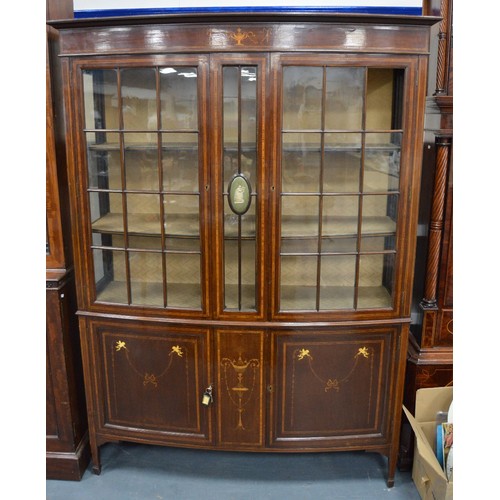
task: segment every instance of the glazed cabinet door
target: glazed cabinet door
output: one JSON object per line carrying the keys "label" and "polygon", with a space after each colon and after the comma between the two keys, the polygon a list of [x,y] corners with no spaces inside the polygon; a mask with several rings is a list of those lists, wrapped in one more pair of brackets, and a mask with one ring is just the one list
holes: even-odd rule
{"label": "glazed cabinet door", "polygon": [[210,411],[202,402],[203,393],[210,383],[209,368],[209,330],[139,323],[91,322],[87,329],[87,345],[92,352],[91,375],[95,389],[95,403],[98,416],[97,433],[111,440],[114,435],[147,441],[151,440],[169,443],[181,442],[203,444],[211,441]]}
{"label": "glazed cabinet door", "polygon": [[364,56],[309,55],[305,56],[289,55],[276,56],[273,60],[273,71],[277,120],[274,203],[275,211],[274,241],[275,251],[273,313],[276,318],[296,318],[304,315],[317,318],[397,315],[404,299],[400,270],[404,268],[406,246],[405,235],[409,225],[405,223],[409,207],[412,170],[410,153],[413,137],[412,108],[405,106],[415,86],[417,60],[403,57],[387,59]]}
{"label": "glazed cabinet door", "polygon": [[368,442],[383,445],[387,444],[391,394],[394,389],[395,354],[399,327],[356,328],[352,327],[326,331],[292,331],[274,332],[273,337],[275,368],[272,395],[273,420],[271,434],[272,446],[284,448],[291,447],[318,448],[339,446],[348,444],[354,447]]}
{"label": "glazed cabinet door", "polygon": [[212,170],[215,230],[214,234],[216,291],[216,315],[221,318],[234,319],[263,319],[266,293],[264,253],[267,245],[266,222],[266,177],[268,169],[265,163],[268,132],[268,126],[266,100],[267,56],[237,53],[229,55],[212,55],[210,59],[211,95],[211,116],[213,120],[211,131],[211,143],[213,147]]}
{"label": "glazed cabinet door", "polygon": [[210,308],[207,283],[208,265],[208,173],[206,125],[207,58],[203,56],[136,58],[128,61],[107,59],[76,63],[73,74],[75,87],[83,112],[76,119],[80,148],[76,211],[83,217],[79,244],[85,263],[81,267],[86,275],[80,282],[90,285],[83,293],[89,307],[97,310],[130,308],[175,311],[176,315],[205,316]]}

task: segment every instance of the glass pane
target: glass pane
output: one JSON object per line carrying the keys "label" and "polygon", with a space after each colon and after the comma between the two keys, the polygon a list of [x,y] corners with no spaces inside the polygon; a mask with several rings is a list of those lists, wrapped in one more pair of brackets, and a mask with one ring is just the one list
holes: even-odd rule
{"label": "glass pane", "polygon": [[[121,92],[122,102],[123,124],[125,130],[157,130],[158,126],[157,119],[156,80],[156,71],[152,68],[121,69]],[[146,139],[144,134],[140,135],[132,134],[131,141],[135,140]],[[155,137],[153,134],[149,134],[149,140]]]}
{"label": "glass pane", "polygon": [[323,68],[319,67],[291,67],[283,68],[283,130],[317,130],[321,129],[323,76]]}
{"label": "glass pane", "polygon": [[230,144],[224,146],[224,185],[227,186],[233,177],[241,171],[241,172],[250,184],[253,193],[256,193],[258,188],[257,175],[257,156],[255,146],[252,149],[248,144],[240,148],[240,153]]}
{"label": "glass pane", "polygon": [[[117,133],[104,133],[97,134],[89,132],[86,134],[87,144],[88,182],[89,188],[107,189],[121,189],[122,185],[121,178],[120,151],[119,138]],[[100,143],[95,142],[95,135],[99,135]]]}
{"label": "glass pane", "polygon": [[227,184],[235,174],[242,173],[250,183],[254,193],[257,189],[257,160],[256,156],[257,146],[257,107],[256,103],[257,93],[256,81],[257,77],[257,67],[241,67],[228,66],[223,68],[223,137],[224,159],[224,183]]}
{"label": "glass pane", "polygon": [[[159,209],[160,205],[159,199],[159,195],[143,194],[126,194],[127,208],[127,220],[128,226],[127,228],[129,235],[152,235],[159,236],[161,233]],[[156,244],[159,248],[161,243],[160,238],[156,238]]]}
{"label": "glass pane", "polygon": [[397,191],[399,187],[400,163],[400,148],[402,137],[401,133],[371,134],[366,134],[365,169],[364,168],[363,192],[389,191]]}
{"label": "glass pane", "polygon": [[[156,136],[153,141],[148,143],[144,136],[140,142],[130,142],[130,134],[124,134],[125,162],[125,168],[126,188],[129,190],[153,190],[158,191],[159,182],[158,181],[158,154]],[[136,137],[140,134],[135,134]]]}
{"label": "glass pane", "polygon": [[248,146],[251,148],[255,149],[257,138],[257,104],[256,100],[257,94],[256,88],[257,74],[257,67],[243,67],[241,71],[241,141],[243,147]]}
{"label": "glass pane", "polygon": [[333,134],[329,133],[325,135],[325,161],[323,177],[323,192],[359,192],[361,164],[361,134]]}
{"label": "glass pane", "polygon": [[97,249],[93,249],[94,270],[94,274],[96,286],[97,301],[128,304],[126,281],[125,262],[125,252]]}
{"label": "glass pane", "polygon": [[322,240],[322,248],[321,246],[322,253],[352,253],[357,251],[357,237],[323,237]]}
{"label": "glass pane", "polygon": [[392,306],[392,295],[394,272],[395,254],[376,254],[372,255],[361,255],[359,269],[359,283],[358,308],[386,308]]}
{"label": "glass pane", "polygon": [[298,134],[291,133],[283,135],[282,181],[282,192],[320,192],[321,145],[321,138],[320,134]]}
{"label": "glass pane", "polygon": [[345,236],[356,237],[358,229],[359,196],[325,196],[323,199],[323,215],[322,234],[330,236]]}
{"label": "glass pane", "polygon": [[159,70],[160,74],[161,124],[162,129],[167,130],[196,130],[198,126],[197,106],[197,68],[193,67],[184,68],[182,67],[164,67]]}
{"label": "glass pane", "polygon": [[239,247],[238,240],[225,240],[225,253],[224,257],[225,265],[224,273],[225,291],[225,308],[239,310],[255,310],[256,306],[255,297],[255,289],[256,271],[255,273],[256,246],[255,239],[241,241]]}
{"label": "glass pane", "polygon": [[398,195],[367,195],[363,196],[363,210],[362,225],[361,229],[363,236],[370,235],[379,235],[386,234],[391,235],[395,234],[396,230],[397,211]]}
{"label": "glass pane", "polygon": [[224,67],[223,72],[223,135],[224,149],[236,150],[238,142],[238,134],[239,126],[238,122],[239,112],[239,91],[238,87],[239,77],[239,68],[235,66],[233,67]]}
{"label": "glass pane", "polygon": [[319,233],[319,196],[282,196],[282,220],[281,235],[284,237],[310,236],[317,236]]}
{"label": "glass pane", "polygon": [[196,236],[200,235],[199,202],[199,195],[173,195],[169,194],[164,196],[164,203],[165,231],[166,235]]}
{"label": "glass pane", "polygon": [[125,248],[125,241],[123,235],[119,233],[117,234],[112,234],[104,232],[97,232],[93,231],[92,234],[92,245],[95,247]]}
{"label": "glass pane", "polygon": [[318,251],[318,240],[317,236],[312,238],[288,239],[282,239],[281,250],[281,255],[290,254],[316,254]]}
{"label": "glass pane", "polygon": [[200,253],[200,240],[197,238],[187,238],[165,237],[165,249],[167,252],[194,253]]}
{"label": "glass pane", "polygon": [[130,279],[131,291],[131,302],[135,305],[143,305],[163,307],[162,253],[136,252],[129,252]]}
{"label": "glass pane", "polygon": [[395,234],[385,236],[362,236],[361,241],[361,252],[377,252],[389,250],[395,250],[396,244],[396,239]]}
{"label": "glass pane", "polygon": [[224,202],[225,206],[224,229],[225,238],[237,238],[240,233],[242,238],[251,238],[255,239],[256,233],[256,206],[255,199],[253,199],[249,209],[244,215],[240,216],[237,215],[230,209],[227,197],[225,197]]}
{"label": "glass pane", "polygon": [[[115,70],[83,70],[83,80],[85,123],[85,129],[119,129],[119,124],[118,92],[117,79],[117,74]],[[95,133],[96,138],[95,142],[99,143],[104,142],[98,138],[99,134]]]}
{"label": "glass pane", "polygon": [[327,68],[326,73],[326,94],[325,117],[325,128],[332,130],[360,130],[362,126],[362,119],[364,88],[365,72],[364,68],[345,68],[338,67],[334,68]]}
{"label": "glass pane", "polygon": [[320,310],[351,309],[354,307],[354,291],[356,268],[356,256],[352,255],[340,255],[336,256],[323,256],[321,259],[321,283]]}
{"label": "glass pane", "polygon": [[89,192],[90,209],[92,226],[93,231],[108,232],[123,232],[123,215],[122,196],[120,193],[98,192]]}
{"label": "glass pane", "polygon": [[199,309],[201,308],[201,281],[200,256],[192,254],[173,254],[165,253],[167,276],[167,307],[173,307]]}
{"label": "glass pane", "polygon": [[394,70],[385,68],[369,68],[367,78],[366,115],[366,121],[365,130],[388,130],[393,129],[393,103],[394,81]]}
{"label": "glass pane", "polygon": [[316,310],[317,274],[317,257],[299,256],[282,256],[281,260],[280,287],[280,310]]}
{"label": "glass pane", "polygon": [[162,156],[163,178],[163,191],[171,191],[199,192],[198,159],[198,134],[194,133],[169,133],[167,134],[162,134]]}

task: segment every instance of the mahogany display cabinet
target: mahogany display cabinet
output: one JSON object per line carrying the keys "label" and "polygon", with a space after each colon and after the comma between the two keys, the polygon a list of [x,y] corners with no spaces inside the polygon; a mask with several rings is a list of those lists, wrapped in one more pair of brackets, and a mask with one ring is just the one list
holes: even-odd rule
{"label": "mahogany display cabinet", "polygon": [[398,448],[416,236],[430,27],[437,18],[415,17],[252,13],[244,16],[231,14],[92,19],[52,23],[59,32],[66,107],[69,182],[77,290],[93,467],[100,474],[99,445],[116,440],[211,449],[268,452],[298,452],[367,450],[388,456],[387,484],[393,485]]}

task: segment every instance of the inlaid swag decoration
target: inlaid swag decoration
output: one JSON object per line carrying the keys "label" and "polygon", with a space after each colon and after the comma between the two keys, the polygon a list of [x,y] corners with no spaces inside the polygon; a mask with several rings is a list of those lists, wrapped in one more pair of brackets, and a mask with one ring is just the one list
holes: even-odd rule
{"label": "inlaid swag decoration", "polygon": [[353,358],[353,363],[352,367],[348,373],[341,377],[334,377],[326,379],[318,374],[314,367],[314,359],[309,349],[304,348],[296,350],[293,355],[294,367],[294,374],[295,372],[295,362],[308,362],[311,372],[314,376],[324,387],[325,392],[332,390],[340,393],[341,386],[349,381],[350,378],[356,370],[360,361],[362,362],[373,357],[373,348],[365,347],[360,347]]}
{"label": "inlaid swag decoration", "polygon": [[188,361],[186,356],[187,350],[183,347],[177,345],[173,345],[169,354],[167,363],[163,371],[158,376],[153,373],[145,372],[144,373],[139,370],[131,360],[129,356],[129,350],[125,341],[117,340],[115,346],[115,352],[124,352],[127,361],[132,369],[143,381],[143,385],[146,386],[150,384],[156,388],[163,377],[167,374],[173,363],[173,360],[177,357],[184,358],[187,366]]}

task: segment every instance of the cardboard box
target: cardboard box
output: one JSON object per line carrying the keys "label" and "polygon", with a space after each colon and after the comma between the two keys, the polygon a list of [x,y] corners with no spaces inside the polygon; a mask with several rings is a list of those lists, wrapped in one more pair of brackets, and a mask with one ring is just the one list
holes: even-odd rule
{"label": "cardboard box", "polygon": [[453,399],[453,387],[444,387],[440,388],[428,388],[417,390],[416,395],[415,417],[403,406],[404,411],[415,433],[415,446],[412,478],[422,499],[427,500],[451,500],[453,496],[453,482],[448,481],[445,473],[436,456],[436,427],[437,423],[436,416],[439,411],[447,412]]}

